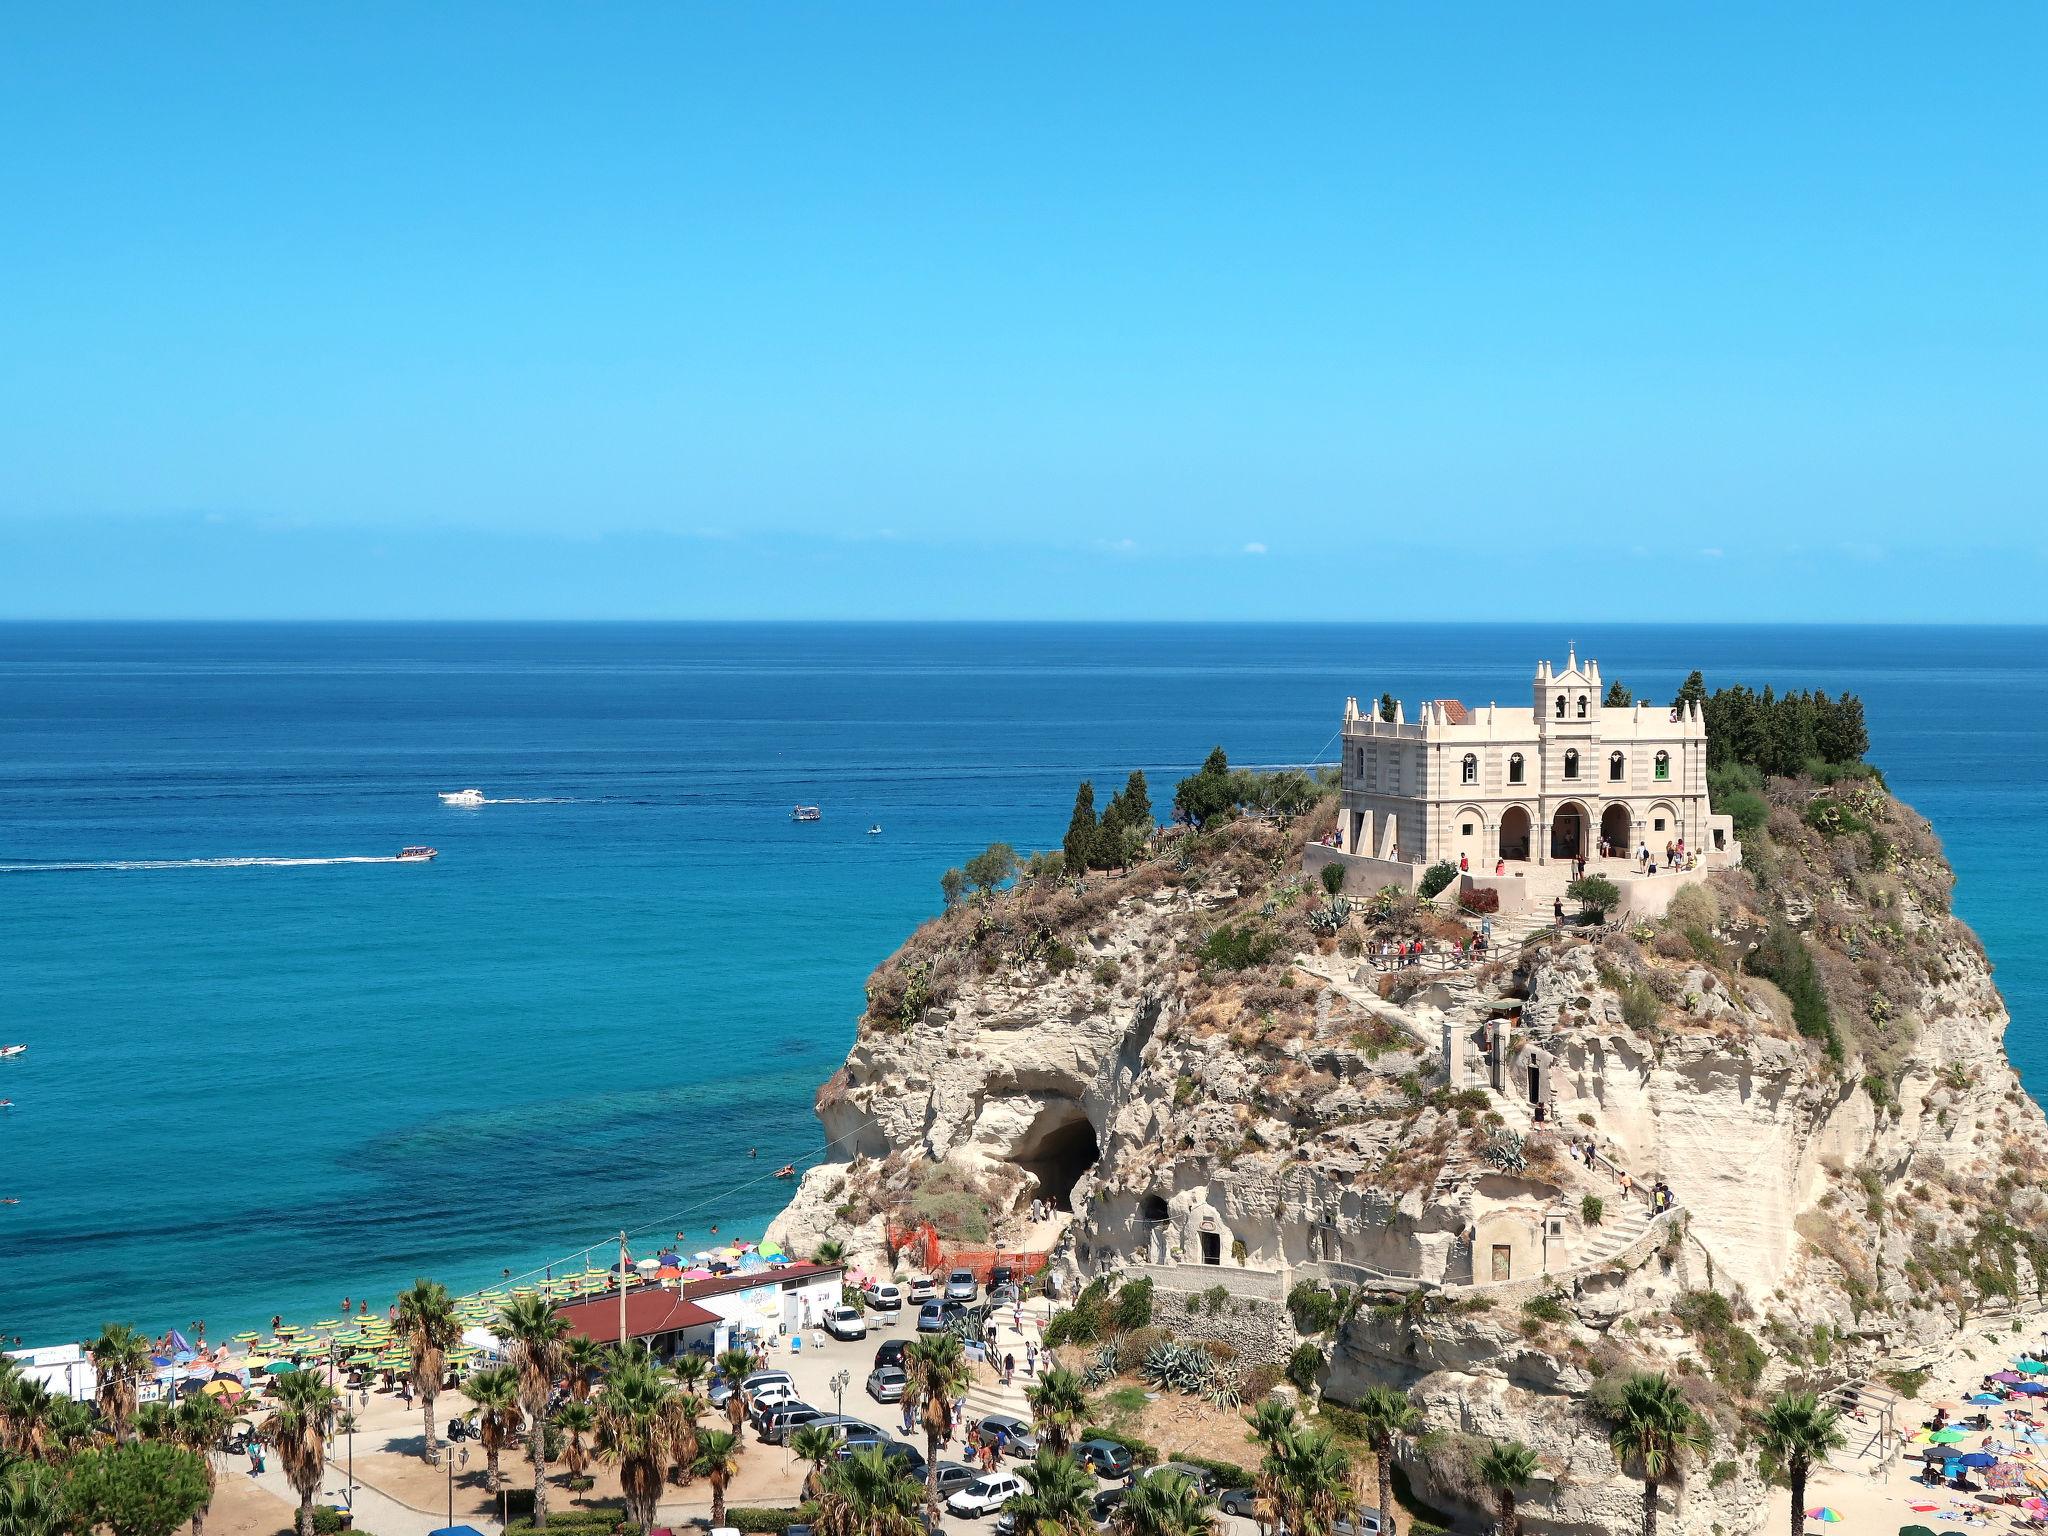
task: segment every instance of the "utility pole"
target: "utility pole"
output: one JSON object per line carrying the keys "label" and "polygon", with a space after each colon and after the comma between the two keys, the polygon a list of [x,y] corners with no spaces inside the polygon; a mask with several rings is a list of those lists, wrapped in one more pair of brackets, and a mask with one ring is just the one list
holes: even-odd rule
{"label": "utility pole", "polygon": [[626,1301],[627,1269],[627,1233],[622,1230],[619,1235],[619,1348],[624,1351],[627,1344],[627,1310]]}

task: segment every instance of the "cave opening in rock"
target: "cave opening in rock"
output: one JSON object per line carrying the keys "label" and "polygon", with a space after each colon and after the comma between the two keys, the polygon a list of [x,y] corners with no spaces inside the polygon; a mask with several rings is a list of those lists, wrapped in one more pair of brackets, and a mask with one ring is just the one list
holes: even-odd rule
{"label": "cave opening in rock", "polygon": [[1014,1161],[1037,1181],[1038,1196],[1049,1201],[1058,1209],[1072,1211],[1071,1197],[1076,1181],[1097,1162],[1101,1151],[1094,1127],[1076,1105],[1071,1112],[1042,1124],[1025,1148],[1021,1148]]}

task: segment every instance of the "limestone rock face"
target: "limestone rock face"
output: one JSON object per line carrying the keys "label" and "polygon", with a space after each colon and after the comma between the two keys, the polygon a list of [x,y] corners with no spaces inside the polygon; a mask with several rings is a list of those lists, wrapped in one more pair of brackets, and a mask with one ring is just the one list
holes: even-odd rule
{"label": "limestone rock face", "polygon": [[[2007,1016],[1981,951],[1962,927],[1914,895],[1933,879],[1921,854],[1909,891],[1864,873],[1835,878],[1818,837],[1775,888],[1730,880],[1715,933],[1685,945],[1674,928],[1501,942],[1500,956],[1418,981],[1362,967],[1267,841],[1228,872],[1157,865],[1090,889],[1083,915],[1061,925],[1034,895],[945,918],[879,971],[858,1039],[817,1102],[838,1159],[809,1172],[770,1234],[798,1251],[831,1237],[872,1267],[890,1265],[889,1229],[975,1207],[995,1243],[1056,1242],[1054,1265],[1073,1281],[1139,1266],[1185,1298],[1225,1284],[1236,1306],[1269,1308],[1256,1331],[1276,1351],[1295,1338],[1280,1301],[1304,1277],[1362,1287],[1369,1301],[1331,1338],[1326,1393],[1340,1403],[1375,1382],[1407,1388],[1445,1437],[1519,1438],[1537,1449],[1546,1473],[1522,1504],[1530,1536],[1591,1536],[1636,1528],[1642,1487],[1614,1461],[1590,1401],[1603,1377],[1665,1369],[1720,1423],[1723,1465],[1665,1489],[1660,1529],[1696,1536],[1756,1529],[1765,1499],[1753,1456],[1727,1450],[1741,1406],[1804,1367],[1819,1322],[1835,1367],[1918,1363],[1947,1340],[1987,1272],[2032,1287],[2048,1126],[2003,1055]],[[1763,923],[1799,924],[1835,999],[1842,1060],[1795,1027],[1788,999],[1740,959]],[[1766,1346],[1760,1379],[1731,1376],[1729,1340],[1704,1334],[1697,1299],[1716,1292],[1741,1336]],[[1224,923],[1271,931],[1284,942],[1271,959],[1234,970],[1203,958]],[[1402,1457],[1419,1489],[1445,1507],[1475,1508],[1474,1492],[1418,1445]],[[1610,1170],[1668,1182],[1683,1213],[1653,1221]],[[1038,1195],[1073,1213],[1061,1230],[1028,1230],[1024,1209]],[[1494,1028],[1505,1029],[1507,1066],[1496,1081],[1484,1066]],[[1513,1279],[1496,1286],[1482,1268],[1506,1247]],[[1523,1064],[1534,1062],[1548,1100],[1537,1118]],[[1608,1162],[1590,1170],[1575,1153],[1588,1138]],[[1772,823],[1784,850],[1804,829]]]}

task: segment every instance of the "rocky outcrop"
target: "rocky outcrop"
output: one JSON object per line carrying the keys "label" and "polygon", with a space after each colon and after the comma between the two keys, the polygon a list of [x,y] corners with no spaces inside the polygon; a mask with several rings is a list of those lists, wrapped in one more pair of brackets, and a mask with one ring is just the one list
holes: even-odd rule
{"label": "rocky outcrop", "polygon": [[[1447,1504],[1474,1498],[1442,1446],[1517,1437],[1540,1452],[1546,1476],[1523,1505],[1529,1532],[1584,1536],[1633,1526],[1641,1493],[1609,1451],[1601,1395],[1635,1369],[1668,1370],[1721,1432],[1722,1452],[1665,1496],[1668,1531],[1753,1530],[1763,1503],[1754,1457],[1734,1451],[1736,1421],[1772,1388],[1817,1364],[1868,1370],[1939,1345],[1973,1306],[2048,1269],[2041,1195],[2043,1121],[2002,1052],[2007,1018],[1978,945],[1946,912],[1947,873],[1923,823],[1864,787],[1849,818],[1813,814],[1843,790],[1774,780],[1772,825],[1754,837],[1748,867],[1687,892],[1659,924],[1532,942],[1431,977],[1361,968],[1358,953],[1386,936],[1450,936],[1463,930],[1400,895],[1337,913],[1298,874],[1303,830],[1247,821],[1167,848],[1128,875],[1008,894],[935,920],[877,972],[858,1039],[817,1106],[842,1160],[810,1171],[771,1235],[800,1246],[828,1236],[885,1265],[889,1230],[924,1220],[956,1243],[1024,1241],[1024,1207],[1041,1197],[1073,1210],[1056,1261],[1075,1280],[1135,1267],[1191,1294],[1217,1269],[1269,1277],[1274,1299],[1306,1277],[1361,1287],[1367,1299],[1329,1343],[1328,1393],[1339,1402],[1375,1381],[1407,1387],[1438,1434],[1407,1458],[1419,1487]],[[1616,1176],[1669,1183],[1683,1211],[1650,1224]],[[1296,1336],[1269,1303],[1269,1354]],[[1496,1028],[1506,1042],[1498,1081],[1484,1066]],[[1815,985],[1804,992],[1785,955],[1810,959]]]}

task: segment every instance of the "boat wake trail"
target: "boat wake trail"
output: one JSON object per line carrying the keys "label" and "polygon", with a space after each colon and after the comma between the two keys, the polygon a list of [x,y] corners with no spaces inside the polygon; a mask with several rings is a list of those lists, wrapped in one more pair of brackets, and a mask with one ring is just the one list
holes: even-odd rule
{"label": "boat wake trail", "polygon": [[574,799],[566,797],[487,797],[482,803],[488,805],[546,805],[583,803]]}
{"label": "boat wake trail", "polygon": [[58,872],[142,871],[213,868],[301,867],[332,865],[402,863],[396,856],[342,856],[307,858],[268,857],[237,857],[163,860],[159,859],[129,860],[14,862],[0,863],[0,874],[14,874]]}

